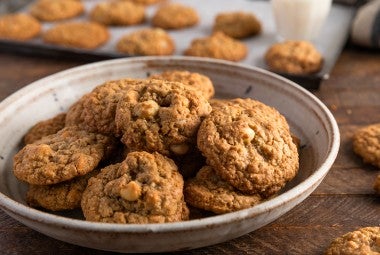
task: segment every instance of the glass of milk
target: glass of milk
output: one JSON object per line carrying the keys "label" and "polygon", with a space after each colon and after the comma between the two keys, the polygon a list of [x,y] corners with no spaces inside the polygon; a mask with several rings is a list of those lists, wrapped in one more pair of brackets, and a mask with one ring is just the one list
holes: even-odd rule
{"label": "glass of milk", "polygon": [[330,10],[332,0],[271,0],[271,4],[275,21],[277,33],[278,33],[280,40],[306,40],[311,41],[317,37],[324,22]]}

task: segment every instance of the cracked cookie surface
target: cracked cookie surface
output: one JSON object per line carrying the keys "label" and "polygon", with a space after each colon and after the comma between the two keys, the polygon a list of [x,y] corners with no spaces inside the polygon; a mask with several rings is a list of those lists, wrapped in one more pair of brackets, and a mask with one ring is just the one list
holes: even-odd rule
{"label": "cracked cookie surface", "polygon": [[353,137],[353,148],[354,152],[362,158],[365,163],[371,164],[380,168],[380,123],[364,126],[356,131]]}

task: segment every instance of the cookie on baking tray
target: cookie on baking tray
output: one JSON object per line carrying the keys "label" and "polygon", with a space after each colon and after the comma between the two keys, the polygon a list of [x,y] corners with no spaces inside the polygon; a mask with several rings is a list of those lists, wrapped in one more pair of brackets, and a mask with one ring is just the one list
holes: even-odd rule
{"label": "cookie on baking tray", "polygon": [[91,20],[98,22],[105,25],[112,25],[125,26],[138,24],[143,22],[145,18],[145,6],[128,1],[118,1],[100,2],[91,10],[90,15]]}
{"label": "cookie on baking tray", "polygon": [[177,3],[170,3],[168,4],[164,4],[158,8],[157,12],[153,15],[152,22],[153,26],[165,29],[179,29],[189,27],[196,25],[199,21],[199,16],[194,8]]}
{"label": "cookie on baking tray", "polygon": [[43,38],[44,42],[63,46],[68,47],[80,48],[85,49],[93,49],[97,48],[105,43],[109,39],[110,35],[106,27],[100,24],[93,22],[69,22],[65,23],[61,23],[54,26],[44,33]]}
{"label": "cookie on baking tray", "polygon": [[289,40],[284,42],[276,43],[269,47],[265,54],[265,60],[270,70],[277,72],[293,74],[300,75],[305,75],[315,73],[319,71],[322,67],[323,63],[323,58],[321,54],[315,47],[312,43],[305,41],[293,41]]}
{"label": "cookie on baking tray", "polygon": [[248,52],[247,46],[243,43],[228,36],[221,32],[217,32],[207,37],[194,39],[186,50],[185,49],[184,55],[193,56],[203,57],[207,57],[221,59],[233,61],[239,61],[245,58]]}
{"label": "cookie on baking tray", "polygon": [[154,79],[161,79],[169,81],[175,81],[180,82],[202,92],[203,96],[207,99],[209,99],[213,97],[215,93],[215,90],[212,81],[206,76],[199,73],[179,70],[169,70],[171,71],[167,71],[149,76],[149,78]]}
{"label": "cookie on baking tray", "polygon": [[207,100],[199,92],[188,87],[182,83],[150,79],[152,80],[142,80],[140,85],[131,87],[120,100],[117,106],[115,119],[117,128],[123,135],[121,140],[126,146],[132,150],[145,150],[151,152],[156,151],[164,155],[183,155],[189,152],[196,142],[196,133],[201,122],[211,111],[211,107]]}
{"label": "cookie on baking tray", "polygon": [[14,156],[13,169],[13,173],[17,178],[30,184],[41,185],[50,185],[69,180],[75,177],[84,175],[90,172],[96,168],[101,160],[103,160],[114,148],[115,142],[112,138],[99,134],[88,132],[73,126],[71,127],[66,127],[55,134],[47,136],[31,144],[27,145],[23,148]]}
{"label": "cookie on baking tray", "polygon": [[380,254],[380,227],[364,227],[351,232],[347,233],[342,236],[334,239],[326,251],[324,255],[359,255]]}
{"label": "cookie on baking tray", "polygon": [[36,18],[42,21],[55,21],[62,20],[78,16],[84,12],[84,8],[83,4],[79,1],[73,0],[39,0],[33,4],[30,9],[30,14]]}
{"label": "cookie on baking tray", "polygon": [[86,220],[90,221],[120,223],[160,223],[187,220],[189,216],[189,212],[184,201],[183,194],[183,178],[179,173],[176,166],[172,160],[158,153],[141,152],[130,152],[123,162],[105,167],[97,176],[90,179],[88,185],[83,194],[81,205]]}
{"label": "cookie on baking tray", "polygon": [[175,45],[174,41],[170,35],[164,30],[159,28],[147,28],[135,31],[124,36],[119,40],[116,47],[119,52],[124,53],[130,55],[168,55],[172,55],[175,49]]}
{"label": "cookie on baking tray", "polygon": [[198,148],[206,158],[207,164],[213,167],[219,176],[237,189],[247,194],[257,194],[265,198],[275,194],[290,180],[296,175],[299,165],[299,160],[297,148],[292,139],[287,121],[277,110],[262,103],[251,99],[235,99],[231,100],[214,100],[212,104],[213,109],[209,116],[204,119],[199,129],[197,139]]}
{"label": "cookie on baking tray", "polygon": [[33,17],[27,14],[9,14],[0,16],[0,38],[11,39],[16,40],[20,40],[22,41],[34,38],[39,34],[41,30],[41,26],[40,22]]}
{"label": "cookie on baking tray", "polygon": [[215,171],[211,166],[204,166],[199,171],[195,177],[187,181],[186,180],[184,193],[186,203],[191,206],[219,214],[231,212],[251,207],[261,202],[262,200],[261,196],[257,195],[248,195],[243,193],[219,177]]}
{"label": "cookie on baking tray", "polygon": [[353,148],[354,152],[362,158],[365,163],[371,164],[380,168],[380,123],[364,126],[356,131],[353,137]]}
{"label": "cookie on baking tray", "polygon": [[240,11],[235,12],[227,12],[219,13],[215,18],[213,28],[213,32],[220,31],[229,36],[237,39],[244,38],[256,35],[261,32],[261,23],[254,14],[246,12]]}
{"label": "cookie on baking tray", "polygon": [[150,5],[158,3],[164,1],[162,0],[127,0],[132,2],[134,3],[146,5]]}

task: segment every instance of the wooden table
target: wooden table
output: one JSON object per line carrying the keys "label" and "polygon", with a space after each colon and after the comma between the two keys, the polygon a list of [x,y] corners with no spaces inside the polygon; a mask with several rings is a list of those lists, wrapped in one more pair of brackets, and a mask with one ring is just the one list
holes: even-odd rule
{"label": "wooden table", "polygon": [[[323,82],[319,90],[314,92],[329,108],[336,118],[341,132],[341,145],[339,154],[331,170],[323,182],[312,195],[285,215],[274,222],[256,231],[231,241],[205,248],[177,253],[179,254],[322,254],[333,238],[360,227],[380,225],[380,198],[372,191],[372,186],[375,176],[379,173],[379,169],[362,163],[361,159],[352,152],[351,136],[358,127],[380,121],[380,53],[351,47],[346,47],[332,72],[329,80]],[[43,235],[15,221],[0,210],[0,254],[108,254],[110,253],[80,247],[62,242]],[[70,60],[56,60],[47,58],[15,55],[0,52],[0,100],[33,81],[62,70],[82,64],[85,62]]]}

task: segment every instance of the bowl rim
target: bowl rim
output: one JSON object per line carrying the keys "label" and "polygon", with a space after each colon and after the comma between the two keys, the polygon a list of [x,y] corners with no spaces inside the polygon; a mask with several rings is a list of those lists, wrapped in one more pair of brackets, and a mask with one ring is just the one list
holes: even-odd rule
{"label": "bowl rim", "polygon": [[186,221],[167,223],[139,224],[124,224],[93,222],[61,216],[35,209],[14,200],[1,192],[0,193],[0,208],[7,212],[18,216],[50,225],[60,226],[64,228],[68,228],[87,231],[122,233],[144,233],[149,232],[160,233],[202,228],[206,225],[209,227],[214,227],[229,222],[236,222],[259,215],[264,212],[272,210],[288,201],[296,198],[311,188],[315,189],[326,175],[334,162],[339,150],[340,142],[340,135],[338,126],[336,121],[329,109],[315,96],[309,91],[297,84],[281,76],[266,70],[254,66],[222,60],[197,57],[181,56],[149,56],[145,57],[131,57],[100,61],[71,68],[52,74],[29,84],[15,92],[0,102],[0,112],[14,101],[33,90],[41,84],[51,79],[62,78],[68,76],[73,72],[82,72],[88,69],[103,67],[116,64],[126,64],[134,62],[165,61],[177,60],[178,61],[199,62],[211,64],[215,64],[237,68],[241,68],[274,78],[291,87],[310,99],[320,108],[328,121],[331,139],[325,160],[310,176],[292,188],[282,193],[275,197],[249,208],[224,214]]}

